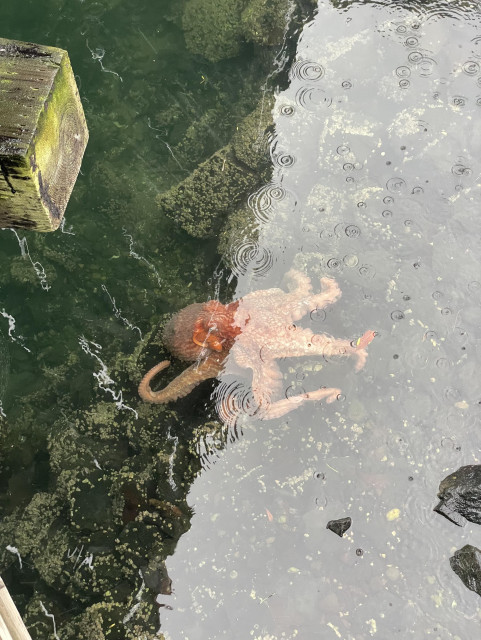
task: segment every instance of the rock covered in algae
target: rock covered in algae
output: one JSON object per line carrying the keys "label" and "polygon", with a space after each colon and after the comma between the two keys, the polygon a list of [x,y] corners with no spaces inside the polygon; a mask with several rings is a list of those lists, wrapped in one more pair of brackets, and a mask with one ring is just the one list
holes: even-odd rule
{"label": "rock covered in algae", "polygon": [[242,12],[241,21],[243,34],[246,40],[265,46],[269,46],[281,44],[283,39],[291,3],[287,0],[250,0]]}
{"label": "rock covered in algae", "polygon": [[183,17],[183,26],[186,43],[190,51],[200,54],[212,62],[236,56],[239,52],[242,40],[241,12],[246,0],[189,0],[185,6]]}
{"label": "rock covered in algae", "polygon": [[206,238],[216,236],[227,216],[237,208],[244,199],[261,184],[267,180],[270,174],[269,157],[266,141],[267,131],[272,123],[270,100],[264,100],[240,125],[231,143],[216,152],[206,161],[202,163],[181,183],[158,197],[157,201],[163,213],[195,238]]}
{"label": "rock covered in algae", "polygon": [[182,21],[186,43],[189,50],[206,58],[212,62],[216,62],[238,55],[244,42],[250,42],[264,46],[281,45],[292,10],[298,8],[302,13],[306,13],[305,6],[310,10],[318,3],[314,0],[299,1],[292,3],[287,0],[188,0],[185,6]]}
{"label": "rock covered in algae", "polygon": [[228,217],[219,234],[218,251],[225,261],[225,262],[236,274],[243,270],[244,264],[248,262],[250,251],[257,246],[258,236],[258,224],[253,211],[247,205],[239,208]]}
{"label": "rock covered in algae", "polygon": [[[62,624],[54,603],[48,594],[40,592],[30,601],[25,614],[25,621],[32,636],[36,640],[51,640],[53,636],[53,620],[55,620],[57,636],[64,640],[164,640],[163,634],[159,633],[158,612],[154,616],[151,610],[146,611],[146,602],[138,601],[133,598],[128,610],[123,603],[103,601],[94,604],[85,609],[80,615]],[[74,608],[78,608],[78,604],[74,603]],[[134,621],[134,617],[142,622]]]}
{"label": "rock covered in algae", "polygon": [[[49,492],[39,492],[16,508],[0,522],[1,572],[10,585],[23,584],[26,580],[35,585],[35,592],[15,598],[33,637],[39,640],[49,640],[52,636],[52,619],[46,616],[45,610],[55,616],[58,635],[64,640],[83,638],[131,640],[158,638],[158,607],[154,599],[158,593],[170,593],[170,581],[165,568],[165,557],[173,552],[179,538],[189,527],[190,513],[185,500],[186,493],[200,466],[194,452],[195,446],[178,445],[174,450],[172,441],[165,437],[166,425],[162,423],[163,412],[125,415],[118,421],[119,412],[114,403],[99,402],[65,424],[54,424],[48,441],[50,476]],[[179,420],[171,409],[168,413],[168,427],[179,429]]]}

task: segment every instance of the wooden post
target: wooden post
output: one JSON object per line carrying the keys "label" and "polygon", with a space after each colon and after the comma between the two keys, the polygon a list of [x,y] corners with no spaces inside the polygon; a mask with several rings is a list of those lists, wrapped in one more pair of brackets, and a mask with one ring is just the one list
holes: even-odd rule
{"label": "wooden post", "polygon": [[0,577],[0,640],[32,640],[30,635],[24,624],[16,607],[2,579]]}
{"label": "wooden post", "polygon": [[25,228],[41,231],[55,230],[60,223],[80,168],[82,158],[88,138],[88,132],[82,107],[67,52],[61,49],[0,38],[0,228],[10,227]]}

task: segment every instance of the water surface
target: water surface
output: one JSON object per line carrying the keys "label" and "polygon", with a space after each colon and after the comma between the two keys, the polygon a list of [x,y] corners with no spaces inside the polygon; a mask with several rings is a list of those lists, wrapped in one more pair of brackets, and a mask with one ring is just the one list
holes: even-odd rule
{"label": "water surface", "polygon": [[[473,638],[479,627],[479,597],[466,589],[450,569],[448,559],[455,548],[479,542],[480,533],[474,524],[460,530],[432,512],[440,479],[463,464],[479,463],[479,352],[479,232],[480,176],[478,119],[481,101],[478,9],[473,5],[394,6],[390,3],[348,3],[338,8],[321,2],[316,18],[304,27],[286,89],[277,95],[274,110],[275,138],[271,146],[274,179],[249,200],[260,225],[259,251],[239,281],[237,295],[282,284],[282,275],[293,265],[308,272],[314,281],[326,274],[338,279],[344,295],[324,316],[307,323],[315,332],[323,330],[340,337],[356,337],[369,327],[377,331],[366,367],[356,376],[351,365],[329,362],[317,373],[304,362],[284,362],[285,389],[311,390],[323,384],[343,387],[343,394],[335,405],[306,406],[270,424],[246,420],[241,441],[230,447],[196,480],[188,498],[195,510],[191,528],[168,563],[175,593],[161,600],[173,609],[160,615],[170,638],[194,638],[207,633],[208,638],[341,638],[359,640],[372,637]],[[325,528],[330,519],[351,516],[353,526],[341,540]]]}
{"label": "water surface", "polygon": [[[481,286],[479,255],[481,66],[479,6],[475,2],[383,3],[320,3],[315,17],[270,57],[248,46],[236,58],[213,64],[185,49],[177,4],[166,2],[161,11],[150,3],[83,3],[27,2],[22,16],[7,2],[2,36],[66,47],[70,52],[92,137],[61,231],[47,236],[1,231],[0,384],[2,572],[35,638],[85,637],[90,628],[117,638],[151,638],[157,630],[171,640],[205,638],[256,639],[404,637],[463,640],[479,633],[479,596],[467,590],[448,565],[450,555],[465,544],[480,545],[480,531],[473,524],[459,529],[432,511],[440,480],[463,464],[479,464],[479,317]],[[281,361],[286,395],[332,385],[343,390],[336,402],[309,404],[273,421],[237,414],[236,428],[220,424],[216,410],[227,389],[249,394],[249,381],[227,366],[216,392],[207,384],[184,401],[165,407],[143,405],[135,392],[140,376],[162,356],[155,326],[173,312],[197,300],[238,298],[253,291],[285,286],[282,278],[293,267],[309,275],[316,289],[322,275],[336,278],[343,298],[320,314],[314,308],[302,323],[312,331],[355,340],[368,329],[377,331],[366,366],[357,374],[350,359],[300,358]],[[270,151],[270,178],[247,195],[246,232],[234,233],[223,256],[217,247],[222,226],[207,238],[194,237],[160,213],[155,198],[186,178],[201,162],[228,143],[242,119],[273,96],[273,126],[264,137]],[[328,520],[351,516],[352,526],[342,539],[325,528]]]}

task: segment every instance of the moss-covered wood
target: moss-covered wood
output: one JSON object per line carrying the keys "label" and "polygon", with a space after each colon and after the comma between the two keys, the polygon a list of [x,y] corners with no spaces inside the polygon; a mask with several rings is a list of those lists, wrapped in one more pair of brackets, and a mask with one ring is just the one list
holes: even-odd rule
{"label": "moss-covered wood", "polygon": [[16,227],[44,231],[54,230],[59,226],[78,173],[88,137],[87,126],[67,52],[61,49],[0,38],[0,227]]}

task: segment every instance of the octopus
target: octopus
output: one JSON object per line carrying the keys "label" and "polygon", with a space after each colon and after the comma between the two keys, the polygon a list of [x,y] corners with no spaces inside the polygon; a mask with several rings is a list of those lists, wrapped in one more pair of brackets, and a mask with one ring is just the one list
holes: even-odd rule
{"label": "octopus", "polygon": [[256,407],[256,415],[262,419],[270,419],[283,416],[307,402],[325,401],[330,404],[340,396],[341,388],[325,387],[287,397],[283,393],[283,376],[277,361],[281,359],[309,356],[328,358],[340,356],[353,358],[356,372],[364,367],[367,357],[366,348],[376,334],[368,330],[356,341],[336,338],[301,327],[297,323],[309,313],[318,313],[324,308],[335,303],[341,296],[340,288],[334,279],[326,277],[320,279],[320,292],[314,292],[310,278],[302,272],[292,269],[286,275],[287,292],[279,288],[254,291],[235,301],[225,305],[216,300],[192,304],[175,314],[164,329],[163,340],[170,353],[181,360],[193,363],[164,388],[155,391],[150,387],[154,377],[170,365],[170,360],[163,360],[147,372],[141,381],[138,389],[141,399],[151,403],[170,403],[186,396],[203,381],[217,377],[225,370],[227,359],[238,371],[249,376],[252,401]]}

